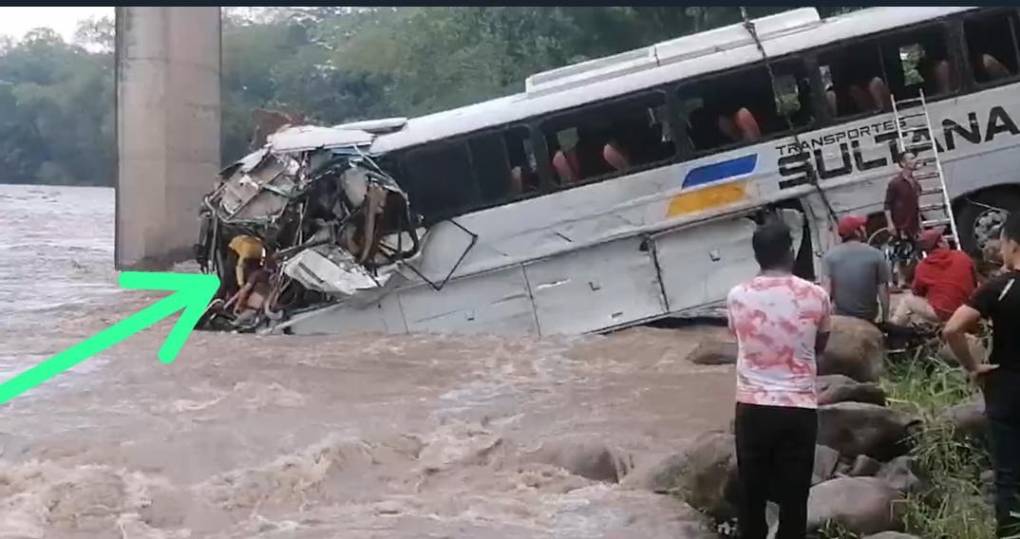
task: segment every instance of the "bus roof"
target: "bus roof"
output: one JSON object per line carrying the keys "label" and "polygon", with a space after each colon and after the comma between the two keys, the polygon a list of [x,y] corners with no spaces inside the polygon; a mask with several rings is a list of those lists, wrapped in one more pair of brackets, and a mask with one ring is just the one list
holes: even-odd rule
{"label": "bus roof", "polygon": [[[532,117],[677,81],[760,61],[761,53],[742,24],[738,23],[646,47],[537,74],[528,78],[525,92],[410,119],[403,129],[376,137],[371,148],[372,153],[382,153],[488,128],[514,123]],[[768,57],[776,57],[860,36],[872,34],[976,8],[972,7],[874,7],[820,20],[814,8],[803,8],[753,20]]]}

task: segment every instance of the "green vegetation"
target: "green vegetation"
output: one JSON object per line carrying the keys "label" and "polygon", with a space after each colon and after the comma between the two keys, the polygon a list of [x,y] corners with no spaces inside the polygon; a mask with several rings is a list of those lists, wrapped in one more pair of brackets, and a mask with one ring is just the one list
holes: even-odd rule
{"label": "green vegetation", "polygon": [[983,470],[990,469],[988,455],[982,447],[957,435],[952,426],[939,420],[939,414],[951,406],[971,399],[977,395],[977,389],[970,384],[961,369],[947,365],[938,356],[937,351],[930,348],[921,348],[902,358],[889,362],[883,385],[893,405],[921,417],[925,424],[916,435],[914,453],[918,460],[919,471],[928,485],[924,492],[908,497],[904,510],[905,525],[908,532],[923,538],[986,539],[994,537],[994,522],[992,509],[982,496],[980,476]]}
{"label": "green vegetation", "polygon": [[114,145],[113,103],[114,81],[112,53],[108,51],[91,53],[82,46],[66,44],[58,34],[47,28],[31,31],[20,43],[0,42],[0,181],[20,183],[79,184],[108,184],[113,177]]}
{"label": "green vegetation", "polygon": [[[304,114],[310,121],[325,124],[395,115],[411,116],[466,104],[523,90],[523,81],[530,73],[610,54],[741,20],[738,7],[640,7],[405,7],[224,8],[223,30],[223,159],[232,160],[246,152],[253,127],[251,113],[259,107]],[[114,176],[114,102],[113,25],[109,19],[83,21],[72,44],[49,29],[36,29],[19,42],[0,40],[0,182],[108,185]],[[754,18],[789,8],[753,7],[747,13]],[[849,8],[819,8],[824,17]]]}
{"label": "green vegetation", "polygon": [[[906,532],[925,539],[990,539],[995,536],[993,510],[982,495],[980,474],[991,467],[985,449],[955,433],[952,425],[940,420],[940,414],[950,407],[975,398],[979,391],[970,384],[961,369],[947,364],[939,356],[934,343],[888,360],[887,371],[882,383],[892,406],[901,409],[922,419],[924,425],[916,432],[912,454],[917,458],[918,472],[925,484],[923,491],[909,496],[901,508]],[[858,535],[834,523],[820,530],[820,536],[826,539],[859,539]]]}

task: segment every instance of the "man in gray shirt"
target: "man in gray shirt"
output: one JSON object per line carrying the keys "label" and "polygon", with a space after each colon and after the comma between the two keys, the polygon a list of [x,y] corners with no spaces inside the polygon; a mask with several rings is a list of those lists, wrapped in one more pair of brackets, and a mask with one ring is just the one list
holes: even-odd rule
{"label": "man in gray shirt", "polygon": [[838,224],[838,232],[843,242],[829,250],[824,257],[822,263],[823,286],[830,295],[833,303],[835,314],[859,318],[873,323],[886,321],[889,315],[889,285],[891,274],[888,262],[881,251],[866,244],[865,218],[853,214],[841,218]]}

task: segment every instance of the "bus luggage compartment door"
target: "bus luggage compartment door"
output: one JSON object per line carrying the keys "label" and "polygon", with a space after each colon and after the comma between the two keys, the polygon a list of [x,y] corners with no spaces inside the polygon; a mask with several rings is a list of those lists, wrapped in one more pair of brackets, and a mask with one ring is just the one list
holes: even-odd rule
{"label": "bus luggage compartment door", "polygon": [[541,333],[545,335],[560,333],[573,334],[593,332],[640,321],[665,314],[665,305],[652,253],[642,237],[631,237],[561,254],[527,264],[525,270],[534,301],[536,315]]}
{"label": "bus luggage compartment door", "polygon": [[[654,238],[656,255],[661,272],[662,286],[666,296],[668,311],[674,313],[722,301],[733,286],[756,275],[759,269],[754,257],[751,241],[757,223],[747,217],[740,217],[659,233]],[[801,212],[790,210],[781,210],[782,218],[791,226],[794,248],[800,244],[803,219]]]}
{"label": "bus luggage compartment door", "polygon": [[489,333],[518,335],[536,333],[535,318],[524,273],[520,265],[497,270],[453,279],[438,291],[429,286],[421,285],[398,292],[408,331],[420,332]]}

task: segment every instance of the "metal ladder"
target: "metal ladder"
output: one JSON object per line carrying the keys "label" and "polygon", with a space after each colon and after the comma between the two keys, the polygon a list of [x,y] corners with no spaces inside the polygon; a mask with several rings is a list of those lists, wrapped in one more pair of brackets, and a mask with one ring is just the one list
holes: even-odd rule
{"label": "metal ladder", "polygon": [[[910,151],[916,156],[919,166],[914,172],[914,177],[921,187],[920,209],[922,217],[921,227],[922,231],[948,225],[944,240],[956,249],[961,245],[940,159],[938,145],[934,138],[931,120],[923,90],[921,90],[918,97],[901,100],[892,99],[892,106],[897,132],[897,145],[900,152]],[[916,134],[923,134],[923,139],[913,143]]]}

